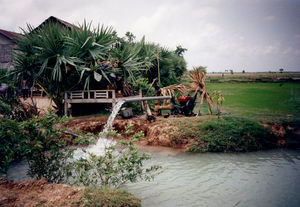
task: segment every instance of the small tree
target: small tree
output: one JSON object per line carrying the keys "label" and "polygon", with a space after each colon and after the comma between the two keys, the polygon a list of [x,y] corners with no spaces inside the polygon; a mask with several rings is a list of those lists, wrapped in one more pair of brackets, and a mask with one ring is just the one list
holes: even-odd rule
{"label": "small tree", "polygon": [[175,54],[181,57],[183,56],[183,55],[187,50],[188,49],[184,48],[180,45],[176,46]]}
{"label": "small tree", "polygon": [[125,36],[128,41],[129,42],[133,42],[135,40],[136,36],[132,33],[128,31],[125,33]]}
{"label": "small tree", "polygon": [[223,96],[221,91],[213,91],[212,98],[213,99],[217,106],[217,112],[218,110],[217,114],[218,118],[221,114],[221,110],[220,108],[223,103],[224,99],[225,100]]}
{"label": "small tree", "polygon": [[230,74],[233,74],[234,73],[232,69],[230,69]]}

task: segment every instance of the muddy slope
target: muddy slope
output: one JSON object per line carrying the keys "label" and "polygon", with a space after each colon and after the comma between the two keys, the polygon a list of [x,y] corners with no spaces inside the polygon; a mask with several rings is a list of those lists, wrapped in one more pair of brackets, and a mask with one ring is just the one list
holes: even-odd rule
{"label": "muddy slope", "polygon": [[80,198],[82,198],[84,192],[84,188],[82,187],[73,188],[67,185],[61,184],[49,184],[46,179],[37,180],[29,181],[24,181],[19,183],[15,182],[9,182],[5,179],[0,179],[0,206],[6,207],[17,206],[31,207],[36,206],[79,206],[80,202]]}
{"label": "muddy slope", "polygon": [[63,184],[49,184],[46,179],[17,182],[10,182],[5,179],[0,179],[0,207],[36,207],[47,206],[73,207],[102,206],[100,207],[109,206],[129,206],[137,207],[141,206],[141,201],[130,194],[122,190],[99,189],[80,187],[73,187]]}
{"label": "muddy slope", "polygon": [[[113,126],[116,131],[121,134],[123,138],[127,139],[137,132],[143,131],[145,136],[146,137],[142,138],[138,144],[156,146],[160,146],[176,148],[185,149],[194,141],[190,138],[182,137],[179,139],[174,139],[174,137],[177,137],[179,133],[179,128],[172,123],[172,119],[180,119],[180,117],[176,118],[173,117],[169,119],[166,119],[162,117],[158,117],[155,122],[147,123],[144,116],[140,117],[136,117],[129,119],[123,119],[119,117],[115,120]],[[62,127],[64,127],[72,131],[78,130],[84,133],[90,133],[97,134],[102,131],[106,122],[107,117],[102,116],[98,117],[80,117],[66,123],[64,123]],[[126,128],[130,123],[132,126],[132,133],[126,135]]]}

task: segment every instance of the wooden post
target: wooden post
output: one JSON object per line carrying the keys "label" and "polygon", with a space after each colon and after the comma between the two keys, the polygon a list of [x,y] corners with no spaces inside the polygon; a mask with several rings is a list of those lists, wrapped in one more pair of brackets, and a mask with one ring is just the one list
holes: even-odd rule
{"label": "wooden post", "polygon": [[[116,99],[115,90],[112,90],[112,107],[114,107],[116,102],[115,97]],[[108,91],[107,92],[108,94]]]}
{"label": "wooden post", "polygon": [[[140,101],[141,109],[143,112],[145,109],[143,101]],[[139,97],[142,97],[142,91],[143,90],[139,89]]]}
{"label": "wooden post", "polygon": [[67,100],[68,96],[67,98],[67,92],[65,92],[64,97],[64,113],[66,117],[68,114],[68,104]]}
{"label": "wooden post", "polygon": [[31,87],[30,90],[30,96],[32,99],[33,95],[33,87]]}
{"label": "wooden post", "polygon": [[158,73],[158,85],[159,87],[161,82],[160,79],[160,73],[159,60],[159,48],[157,48],[157,59]]}
{"label": "wooden post", "polygon": [[112,90],[112,98],[115,99],[116,98],[115,94],[115,90]]}
{"label": "wooden post", "polygon": [[147,101],[143,101],[144,103],[144,104],[146,111],[147,116],[152,116],[152,113],[148,104]]}

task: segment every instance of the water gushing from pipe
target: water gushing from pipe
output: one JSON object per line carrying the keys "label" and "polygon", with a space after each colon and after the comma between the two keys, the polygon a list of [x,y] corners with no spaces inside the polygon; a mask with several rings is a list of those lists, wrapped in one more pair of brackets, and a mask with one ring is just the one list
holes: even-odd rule
{"label": "water gushing from pipe", "polygon": [[106,136],[109,131],[113,125],[113,123],[121,107],[126,101],[124,99],[122,100],[121,100],[113,107],[112,112],[109,117],[105,125],[103,131],[102,129],[101,135],[98,139],[96,144],[88,147],[84,150],[87,152],[82,152],[84,151],[80,148],[74,151],[74,156],[75,160],[83,157],[86,158],[88,158],[88,153],[92,153],[96,155],[103,155],[105,152],[105,148],[106,148],[115,144],[116,144],[116,142],[112,140],[106,138]]}
{"label": "water gushing from pipe", "polygon": [[106,124],[105,125],[103,130],[102,133],[106,134],[112,126],[113,124],[113,122],[117,115],[121,107],[125,102],[125,99],[120,100],[114,107],[113,106],[112,112],[109,117]]}

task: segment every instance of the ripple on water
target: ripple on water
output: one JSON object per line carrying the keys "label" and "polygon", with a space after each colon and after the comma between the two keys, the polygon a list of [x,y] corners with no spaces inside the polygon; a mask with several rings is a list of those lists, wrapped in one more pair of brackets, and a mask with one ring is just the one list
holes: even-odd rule
{"label": "ripple on water", "polygon": [[300,171],[299,151],[281,150],[272,150],[268,151],[247,153],[231,153],[226,154],[220,153],[190,154],[180,154],[173,156],[154,155],[153,159],[150,163],[158,163],[163,166],[164,172],[156,177],[154,181],[149,183],[145,182],[125,185],[124,188],[141,198],[143,206],[288,206],[298,206],[300,203],[299,193],[300,195],[300,183],[298,178]]}
{"label": "ripple on water", "polygon": [[[248,153],[234,153],[230,154],[214,153],[196,154],[174,153],[156,153],[150,161],[145,165],[157,164],[162,165],[164,170],[151,182],[143,182],[125,185],[124,188],[141,199],[143,206],[222,206],[262,206],[266,207],[281,206],[300,207],[300,182],[299,178],[300,172],[300,151],[286,150],[271,150],[267,151]],[[18,181],[30,178],[25,174],[28,167],[25,162],[19,162],[10,166],[7,175],[9,179]]]}

